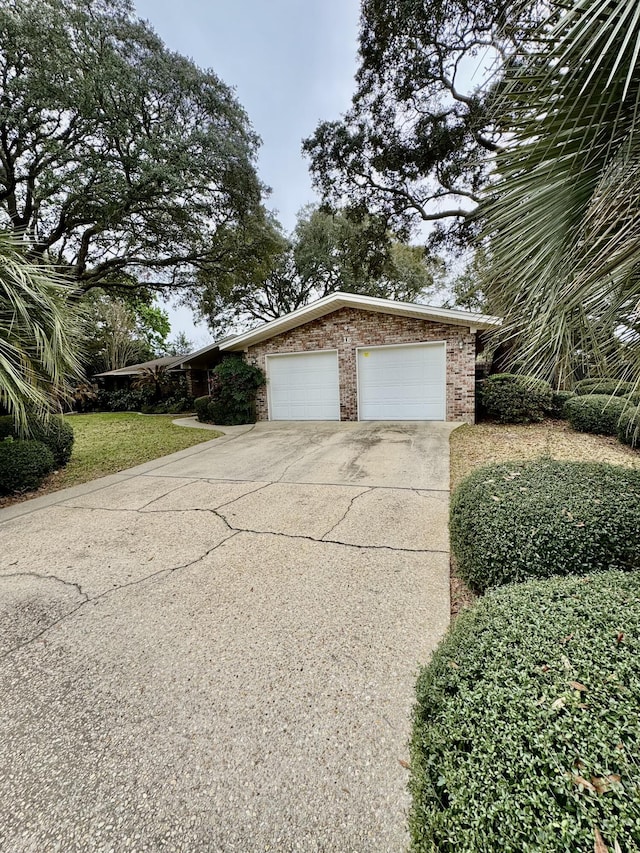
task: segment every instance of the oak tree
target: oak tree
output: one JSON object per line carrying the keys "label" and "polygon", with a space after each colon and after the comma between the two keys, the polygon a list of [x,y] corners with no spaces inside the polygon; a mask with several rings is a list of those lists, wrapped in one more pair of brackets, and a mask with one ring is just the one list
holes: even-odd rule
{"label": "oak tree", "polygon": [[195,272],[215,253],[218,229],[238,222],[260,203],[262,189],[254,168],[258,140],[232,90],[212,71],[203,71],[190,60],[167,49],[148,24],[135,17],[131,0],[11,0],[0,5],[0,225],[29,238],[33,257],[54,263],[83,288],[145,285],[166,288],[192,281]]}

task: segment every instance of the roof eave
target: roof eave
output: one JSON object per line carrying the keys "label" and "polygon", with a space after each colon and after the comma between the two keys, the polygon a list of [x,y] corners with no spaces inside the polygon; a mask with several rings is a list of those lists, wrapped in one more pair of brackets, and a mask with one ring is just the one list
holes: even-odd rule
{"label": "roof eave", "polygon": [[462,326],[469,327],[472,332],[496,329],[503,323],[500,318],[452,309],[443,309],[411,303],[400,302],[372,297],[362,297],[351,294],[335,293],[238,336],[227,342],[220,344],[220,351],[241,351],[251,346],[345,307],[404,316]]}

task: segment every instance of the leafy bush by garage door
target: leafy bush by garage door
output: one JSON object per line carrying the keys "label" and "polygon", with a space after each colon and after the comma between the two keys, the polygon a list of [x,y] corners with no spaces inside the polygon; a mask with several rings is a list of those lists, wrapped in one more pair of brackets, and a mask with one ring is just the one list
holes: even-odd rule
{"label": "leafy bush by garage door", "polygon": [[208,418],[211,422],[222,425],[234,425],[252,423],[256,420],[255,402],[257,389],[265,383],[264,373],[257,367],[249,364],[239,357],[230,357],[225,359],[212,370],[212,398],[207,411]]}
{"label": "leafy bush by garage door", "polygon": [[549,384],[531,377],[509,374],[495,374],[482,382],[479,392],[481,403],[488,416],[494,418],[503,423],[525,423],[542,420],[547,412],[551,410],[553,401],[553,393]]}
{"label": "leafy bush by garage door", "polygon": [[457,560],[460,575],[474,590],[483,591],[492,586],[537,577],[566,574],[583,574],[604,567],[625,569],[640,568],[640,472],[605,464],[539,460],[534,462],[490,465],[476,470],[458,486],[452,497],[450,523],[451,546]]}
{"label": "leafy bush by garage door", "polygon": [[591,394],[593,395],[575,396],[565,404],[565,412],[568,420],[573,429],[583,432],[608,435],[617,435],[619,421],[623,413],[630,405],[629,401],[623,398],[601,394]]}
{"label": "leafy bush by garage door", "polygon": [[411,785],[413,804],[410,820],[413,852],[444,853],[592,853],[597,831],[611,853],[617,840],[624,853],[640,849],[640,574],[611,572],[581,578],[563,578],[517,585],[492,592],[460,616],[418,681],[418,703],[414,717]]}
{"label": "leafy bush by garage door", "polygon": [[9,494],[13,492],[34,489],[38,487],[46,475],[52,471],[55,465],[54,457],[50,449],[41,442],[32,440],[15,440],[11,438],[0,441],[0,494]]}

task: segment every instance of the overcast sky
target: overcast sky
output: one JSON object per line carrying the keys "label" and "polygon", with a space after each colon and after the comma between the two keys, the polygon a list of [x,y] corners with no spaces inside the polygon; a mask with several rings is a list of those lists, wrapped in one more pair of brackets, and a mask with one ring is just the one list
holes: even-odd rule
{"label": "overcast sky", "polygon": [[[360,0],[207,0],[134,0],[139,17],[149,21],[168,47],[192,58],[200,67],[213,69],[236,92],[262,142],[259,160],[259,177],[273,189],[267,206],[275,210],[287,232],[293,228],[298,210],[315,199],[306,162],[300,152],[302,139],[311,134],[320,120],[337,118],[348,108],[354,85]],[[171,310],[172,333],[183,331],[199,344],[209,339],[204,326],[194,331],[191,312]]]}

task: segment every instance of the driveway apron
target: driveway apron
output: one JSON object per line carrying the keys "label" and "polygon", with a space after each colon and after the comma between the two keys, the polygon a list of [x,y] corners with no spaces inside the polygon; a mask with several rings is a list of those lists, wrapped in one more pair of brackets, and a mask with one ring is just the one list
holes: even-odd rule
{"label": "driveway apron", "polygon": [[230,430],[224,437],[122,473],[0,511],[0,851],[64,851],[326,851],[366,853],[406,850],[408,742],[415,676],[447,628],[449,608],[447,528],[450,425],[438,423],[268,423]]}

